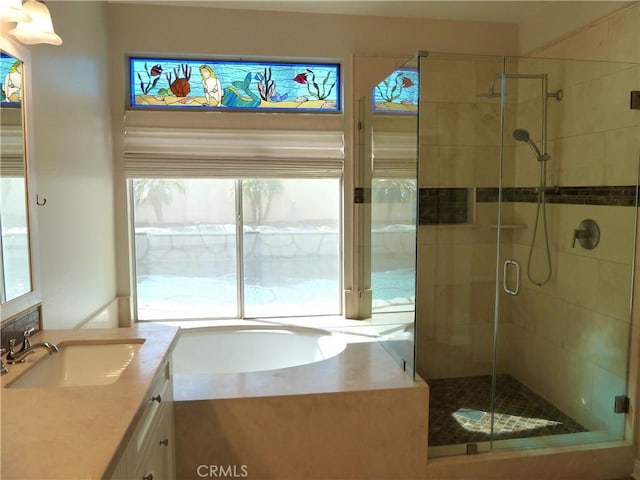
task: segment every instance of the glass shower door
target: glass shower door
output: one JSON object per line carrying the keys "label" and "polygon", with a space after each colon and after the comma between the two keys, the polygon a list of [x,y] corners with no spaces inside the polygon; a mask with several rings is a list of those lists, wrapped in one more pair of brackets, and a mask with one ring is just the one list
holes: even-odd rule
{"label": "glass shower door", "polygon": [[419,204],[417,324],[417,372],[428,382],[430,389],[429,416],[429,455],[436,456],[489,451],[492,432],[492,400],[494,372],[494,341],[496,330],[496,265],[498,238],[501,136],[501,109],[500,77],[503,72],[503,58],[489,56],[429,54],[420,58],[419,171]]}
{"label": "glass shower door", "polygon": [[416,369],[430,385],[429,456],[473,453],[496,449],[575,444],[624,438],[629,335],[637,208],[640,129],[638,114],[629,108],[629,92],[640,84],[640,68],[638,64],[432,54],[420,56],[420,80],[416,348]]}
{"label": "glass shower door", "polygon": [[505,90],[503,134],[503,173],[499,263],[504,285],[497,295],[500,303],[495,382],[493,448],[558,445],[623,439],[625,415],[614,410],[625,401],[635,236],[639,140],[638,114],[628,108],[629,92],[638,86],[639,65],[600,62],[531,58],[508,58],[502,84]]}

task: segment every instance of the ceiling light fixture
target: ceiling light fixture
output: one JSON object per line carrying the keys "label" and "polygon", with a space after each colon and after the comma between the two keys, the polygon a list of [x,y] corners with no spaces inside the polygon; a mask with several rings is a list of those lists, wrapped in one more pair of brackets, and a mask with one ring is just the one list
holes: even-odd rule
{"label": "ceiling light fixture", "polygon": [[26,0],[23,5],[23,9],[31,18],[31,22],[19,21],[16,27],[8,32],[24,44],[34,44],[45,43],[53,45],[62,45],[62,38],[54,32],[50,11],[43,2],[35,0]]}
{"label": "ceiling light fixture", "polygon": [[0,21],[5,22],[26,22],[30,21],[30,16],[24,9],[22,4],[22,0],[0,0]]}

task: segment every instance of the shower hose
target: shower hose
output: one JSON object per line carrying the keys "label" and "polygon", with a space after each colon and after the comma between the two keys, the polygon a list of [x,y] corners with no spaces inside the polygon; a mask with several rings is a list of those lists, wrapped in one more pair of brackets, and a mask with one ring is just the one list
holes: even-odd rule
{"label": "shower hose", "polygon": [[[529,253],[527,265],[527,274],[530,281],[537,286],[542,286],[550,281],[552,274],[552,267],[549,243],[548,234],[548,229],[546,213],[546,160],[539,160],[540,166],[540,178],[539,187],[537,193],[537,203],[536,214],[533,233]],[[541,215],[543,225],[547,264],[547,276],[541,281],[534,279],[531,270],[532,259],[535,246],[538,228]]]}

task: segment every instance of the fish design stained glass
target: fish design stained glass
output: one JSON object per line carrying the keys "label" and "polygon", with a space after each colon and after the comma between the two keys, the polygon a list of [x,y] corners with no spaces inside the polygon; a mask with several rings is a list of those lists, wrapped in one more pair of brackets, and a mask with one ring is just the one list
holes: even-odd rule
{"label": "fish design stained glass", "polygon": [[409,69],[398,69],[373,88],[373,112],[396,114],[417,114],[418,110],[419,90],[419,75],[417,70]]}
{"label": "fish design stained glass", "polygon": [[20,107],[22,103],[22,78],[23,62],[13,57],[4,51],[0,51],[0,79],[2,83],[0,87],[0,106]]}
{"label": "fish design stained glass", "polygon": [[130,102],[132,108],[194,109],[306,112],[341,112],[340,91],[340,64],[249,62],[182,59],[130,58]]}

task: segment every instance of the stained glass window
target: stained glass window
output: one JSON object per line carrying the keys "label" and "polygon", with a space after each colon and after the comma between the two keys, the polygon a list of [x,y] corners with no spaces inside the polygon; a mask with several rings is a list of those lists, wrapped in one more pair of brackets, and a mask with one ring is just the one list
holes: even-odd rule
{"label": "stained glass window", "polygon": [[341,112],[340,91],[340,70],[338,64],[289,63],[223,61],[184,59],[130,58],[130,91],[132,108],[152,108],[274,111]]}
{"label": "stained glass window", "polygon": [[0,79],[2,83],[0,90],[0,106],[20,106],[22,102],[22,70],[23,62],[4,52],[0,52]]}
{"label": "stained glass window", "polygon": [[373,90],[373,111],[376,112],[397,114],[408,113],[416,114],[418,111],[419,77],[417,70],[409,69],[398,69],[376,86]]}

